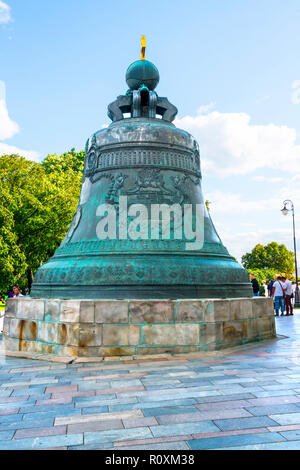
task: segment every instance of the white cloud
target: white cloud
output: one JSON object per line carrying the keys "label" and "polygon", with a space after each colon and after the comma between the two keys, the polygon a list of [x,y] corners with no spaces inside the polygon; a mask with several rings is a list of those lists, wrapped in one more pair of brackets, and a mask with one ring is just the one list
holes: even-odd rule
{"label": "white cloud", "polygon": [[0,142],[0,157],[5,154],[9,155],[14,154],[18,154],[30,160],[39,161],[41,160],[39,153],[35,151],[31,150],[24,150],[17,147]]}
{"label": "white cloud", "polygon": [[276,207],[280,200],[279,197],[272,199],[263,199],[259,201],[251,199],[252,200],[243,200],[241,195],[236,193],[225,192],[218,190],[213,192],[207,193],[205,199],[207,199],[211,202],[210,206],[212,214],[221,214],[230,213],[234,215],[238,214],[251,213],[255,213],[258,211],[264,211],[271,207],[269,205]]}
{"label": "white cloud", "polygon": [[291,242],[291,232],[290,228],[270,229],[250,229],[233,233],[227,230],[219,230],[219,234],[223,243],[227,248],[230,254],[234,256],[240,260],[244,254],[251,251],[257,244],[261,244],[265,245],[273,241],[277,241],[277,243],[283,243],[290,249],[292,249]]}
{"label": "white cloud", "polygon": [[268,183],[276,183],[281,182],[285,179],[281,177],[271,177],[259,176],[255,176],[251,179],[257,182]]}
{"label": "white cloud", "polygon": [[208,112],[209,111],[213,109],[214,107],[215,109],[216,104],[215,102],[211,102],[210,104],[200,106],[197,111],[197,112],[199,115],[203,114],[207,114]]}
{"label": "white cloud", "polygon": [[0,23],[7,23],[12,20],[11,19],[10,9],[9,5],[8,5],[1,0],[0,1]]}
{"label": "white cloud", "polygon": [[296,90],[291,94],[291,102],[294,104],[300,104],[300,80],[295,80],[292,84],[292,88]]}
{"label": "white cloud", "polygon": [[216,110],[206,115],[187,116],[175,120],[175,125],[192,133],[199,142],[200,146],[202,166],[206,170],[214,173],[222,177],[232,175],[247,174],[261,168],[268,168],[279,169],[289,172],[295,172],[295,168],[300,170],[300,145],[296,144],[297,133],[295,129],[283,125],[279,126],[271,123],[267,125],[256,125],[250,124],[250,116],[245,113],[221,113]]}
{"label": "white cloud", "polygon": [[[17,123],[12,120],[9,116],[6,103],[5,88],[5,83],[0,80],[0,156],[4,154],[20,154],[26,158],[36,160],[40,160],[38,152],[33,151],[23,150],[11,145],[5,143],[1,141],[8,139],[12,137],[19,132],[19,127]],[[0,1],[0,7],[1,5],[1,0]]]}
{"label": "white cloud", "polygon": [[0,140],[4,140],[13,137],[15,134],[19,132],[19,128],[18,124],[11,120],[8,114],[7,105],[6,107],[5,87],[5,83],[2,81],[0,81]]}
{"label": "white cloud", "polygon": [[[283,243],[291,250],[293,250],[292,239],[292,221],[291,214],[285,217],[280,214],[283,204],[284,199],[292,199],[295,207],[296,229],[300,222],[300,191],[300,187],[288,184],[276,189],[275,195],[268,198],[262,198],[250,201],[243,198],[241,194],[225,192],[218,190],[206,194],[206,198],[211,202],[210,207],[210,214],[223,243],[228,249],[231,254],[239,259],[244,254],[252,250],[257,243],[266,244],[276,240],[279,243]],[[262,221],[261,217],[265,217],[266,223],[266,227],[262,226]],[[242,216],[246,214],[249,221],[244,221]],[[228,220],[235,220],[234,228]],[[270,227],[272,220],[274,220],[274,227]],[[255,221],[259,217],[259,222]]]}

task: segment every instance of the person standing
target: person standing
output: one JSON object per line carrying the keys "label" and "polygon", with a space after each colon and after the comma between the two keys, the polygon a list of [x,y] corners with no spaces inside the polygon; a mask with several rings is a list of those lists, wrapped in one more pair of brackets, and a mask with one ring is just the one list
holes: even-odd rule
{"label": "person standing", "polygon": [[19,287],[17,286],[13,286],[13,294],[14,292],[13,298],[16,298],[23,297],[23,296]]}
{"label": "person standing", "polygon": [[267,287],[268,291],[268,296],[271,297],[272,297],[272,292],[274,281],[275,283],[274,279],[271,279]]}
{"label": "person standing", "polygon": [[253,273],[250,274],[250,279],[252,284],[253,294],[255,296],[259,296],[259,284]]}
{"label": "person standing", "polygon": [[274,300],[275,304],[275,312],[276,316],[279,316],[279,306],[281,311],[281,316],[283,316],[285,311],[284,302],[285,288],[280,276],[278,276],[276,281],[274,282],[272,292],[272,296]]}
{"label": "person standing", "polygon": [[266,294],[265,286],[264,282],[262,282],[259,288],[259,296],[264,296],[265,298]]}
{"label": "person standing", "polygon": [[284,283],[285,292],[285,296],[284,300],[285,300],[286,313],[287,317],[289,315],[293,315],[293,308],[291,299],[292,297],[292,282],[284,277],[282,279]]}

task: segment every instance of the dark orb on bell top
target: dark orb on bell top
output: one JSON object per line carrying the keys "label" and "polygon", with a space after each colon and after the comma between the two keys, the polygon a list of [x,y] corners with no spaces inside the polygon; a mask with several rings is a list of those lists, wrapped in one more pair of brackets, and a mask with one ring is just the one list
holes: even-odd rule
{"label": "dark orb on bell top", "polygon": [[128,85],[131,90],[137,90],[143,85],[147,86],[150,91],[154,90],[159,82],[159,74],[158,70],[155,65],[151,62],[147,60],[137,60],[130,65],[127,70],[126,75],[126,81]]}

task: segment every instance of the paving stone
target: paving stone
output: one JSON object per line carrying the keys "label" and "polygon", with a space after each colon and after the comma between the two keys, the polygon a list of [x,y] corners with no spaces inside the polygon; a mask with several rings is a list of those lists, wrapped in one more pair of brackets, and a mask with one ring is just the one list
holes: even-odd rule
{"label": "paving stone", "polygon": [[232,430],[252,428],[257,427],[276,426],[276,421],[267,417],[246,417],[248,418],[224,419],[217,419],[213,422],[222,430]]}
{"label": "paving stone", "polygon": [[52,411],[51,408],[49,411],[32,413],[24,414],[23,417],[23,422],[35,420],[40,420],[50,418],[54,418],[62,416],[69,417],[73,416],[77,416],[81,414],[81,410],[69,409],[64,409]]}
{"label": "paving stone", "polygon": [[[193,405],[197,402],[193,399],[181,399],[177,400],[170,400],[160,401],[140,402],[131,404],[117,405],[109,405],[110,411],[120,411],[132,409],[140,409],[144,411],[146,409],[150,408],[154,408],[176,406],[181,406],[185,407],[188,406]],[[197,411],[196,408],[195,411]]]}
{"label": "paving stone", "polygon": [[[240,446],[228,447],[227,446],[226,450],[299,450],[300,448],[299,441],[285,441],[283,442],[272,443],[264,444],[258,444]],[[214,450],[218,450],[223,448],[218,448]]]}
{"label": "paving stone", "polygon": [[116,430],[112,430],[97,432],[88,432],[84,433],[84,442],[87,444],[102,443],[106,441],[108,442],[112,442],[131,439],[135,439],[139,437],[149,438],[152,437],[151,430],[147,427],[141,427],[137,428],[125,429]]}
{"label": "paving stone", "polygon": [[78,397],[88,397],[95,396],[95,390],[82,390],[84,391],[80,391],[74,392],[75,391],[68,392],[64,392],[54,393],[51,395],[51,399],[55,399],[72,398],[76,399]]}
{"label": "paving stone", "polygon": [[249,434],[221,437],[216,437],[208,439],[204,439],[188,441],[188,445],[192,450],[209,449],[224,448],[237,445],[257,444],[261,443],[270,442],[283,441],[284,439],[280,434],[276,433],[264,433],[262,434]]}
{"label": "paving stone", "polygon": [[280,396],[295,395],[295,392],[292,390],[277,390],[275,391],[253,391],[253,395],[257,397],[258,398],[262,398],[274,396]]}
{"label": "paving stone", "polygon": [[78,386],[76,385],[69,385],[65,386],[59,386],[47,387],[46,392],[47,393],[62,393],[66,392],[68,393],[75,392],[78,390]]}
{"label": "paving stone", "polygon": [[211,403],[212,402],[208,403],[197,404],[196,407],[199,411],[220,410],[228,410],[236,408],[240,408],[248,406],[249,408],[250,404],[249,401],[245,400],[233,400],[229,401]]}
{"label": "paving stone", "polygon": [[108,392],[111,393],[109,382],[106,382],[98,383],[94,381],[95,382],[90,382],[86,381],[86,382],[81,383],[78,388],[79,388],[79,391],[88,390],[101,390],[105,389],[110,391]]}
{"label": "paving stone", "polygon": [[170,443],[154,444],[143,445],[135,446],[122,447],[122,450],[147,450],[174,450],[172,451],[181,450],[188,450],[189,448],[187,444],[183,441],[179,442]]}
{"label": "paving stone", "polygon": [[182,414],[189,414],[189,415],[194,413],[198,416],[197,410],[195,407],[191,406],[165,406],[165,407],[143,408],[142,408],[144,416],[152,416],[171,415],[180,414],[182,417]]}
{"label": "paving stone", "polygon": [[71,411],[75,411],[74,403],[73,405],[72,403],[67,405],[65,404],[53,404],[53,405],[49,407],[48,405],[34,405],[25,407],[20,409],[20,413],[27,414],[39,413],[44,412],[56,412],[60,413],[62,411],[67,412]]}
{"label": "paving stone", "polygon": [[298,407],[294,404],[282,404],[280,405],[273,405],[265,406],[249,407],[249,405],[246,409],[252,414],[256,416],[272,415],[276,414],[295,413],[300,412],[299,407]]}
{"label": "paving stone", "polygon": [[242,394],[238,394],[228,395],[227,394],[221,395],[217,395],[205,397],[196,397],[197,404],[198,403],[213,403],[236,400],[251,399],[255,398],[252,394],[246,393],[240,393]]}
{"label": "paving stone", "polygon": [[83,415],[89,414],[93,414],[100,413],[108,412],[108,406],[93,406],[95,407],[84,408],[83,407],[81,411]]}
{"label": "paving stone", "polygon": [[14,430],[10,430],[8,431],[0,431],[0,441],[8,440],[8,441],[12,439],[15,433],[15,431]]}
{"label": "paving stone", "polygon": [[42,437],[38,437],[22,439],[14,439],[10,441],[0,441],[0,450],[25,450],[46,448],[53,447],[69,446],[74,445],[78,445],[83,444],[83,434],[71,434],[67,435],[52,436]]}
{"label": "paving stone", "polygon": [[[160,416],[157,417],[157,421],[161,424],[181,423],[186,422],[196,422],[220,419],[247,417],[251,417],[251,414],[245,410],[236,408],[234,409],[224,410],[220,410],[212,411],[214,410],[199,412],[189,413],[189,412],[182,414],[175,414]],[[149,411],[145,409],[144,414],[146,415],[145,411]]]}
{"label": "paving stone", "polygon": [[79,423],[85,423],[95,421],[100,421],[112,419],[124,419],[134,417],[143,417],[141,410],[128,410],[130,411],[112,412],[100,414],[79,416],[80,415],[74,416],[59,417],[55,419],[55,425],[61,425],[65,424],[67,425]]}
{"label": "paving stone", "polygon": [[299,440],[300,442],[300,430],[296,430],[294,431],[280,432],[283,437],[288,440],[294,441]]}
{"label": "paving stone", "polygon": [[[123,429],[124,427],[122,420],[112,419],[111,420],[101,421],[95,421],[87,423],[73,424],[68,425],[67,428],[67,432],[72,434],[73,433],[75,434],[83,432],[89,432],[109,430],[116,429]],[[61,426],[55,426],[56,427],[54,428],[59,427]],[[140,418],[141,420],[145,418]]]}
{"label": "paving stone", "polygon": [[[77,401],[75,404],[75,408],[82,408],[87,409],[88,407],[92,407],[106,405],[106,406],[113,405],[124,404],[128,404],[137,403],[137,398],[134,397],[122,399],[117,399],[115,398],[109,399],[102,397],[102,399],[95,400],[83,401]],[[109,398],[112,395],[108,395]]]}
{"label": "paving stone", "polygon": [[153,426],[158,425],[158,423],[156,419],[152,416],[151,417],[139,418],[135,418],[123,419],[123,424],[125,428],[133,428],[140,427]]}
{"label": "paving stone", "polygon": [[37,400],[36,403],[37,407],[39,405],[46,405],[51,406],[57,404],[68,404],[72,403],[73,399],[73,397],[71,396],[65,396],[67,397],[57,398],[52,398],[48,400]]}
{"label": "paving stone", "polygon": [[[44,427],[21,430],[17,430],[14,436],[14,439],[20,439],[34,437],[38,437],[56,435],[65,435],[67,430],[66,426],[52,426],[50,427]],[[1,439],[1,434],[0,437]]]}
{"label": "paving stone", "polygon": [[242,429],[237,430],[223,431],[219,430],[216,434],[216,432],[205,433],[199,434],[192,434],[192,438],[195,439],[201,439],[208,438],[221,437],[238,435],[251,434],[261,434],[269,432],[274,432],[269,429],[265,427],[259,428]]}
{"label": "paving stone", "polygon": [[78,446],[70,446],[69,445],[68,450],[78,450],[76,451],[85,450],[108,450],[113,449],[113,443],[109,443],[107,442],[103,444],[94,444]]}
{"label": "paving stone", "polygon": [[266,405],[267,406],[272,405],[276,405],[292,403],[300,403],[300,397],[299,397],[295,395],[293,396],[282,396],[276,397],[256,398],[251,398],[247,400],[250,404],[252,406],[262,406]]}
{"label": "paving stone", "polygon": [[189,423],[179,423],[168,425],[151,426],[150,428],[153,435],[155,437],[173,436],[190,434],[193,433],[210,432],[219,431],[218,427],[211,421],[201,421],[203,422]]}
{"label": "paving stone", "polygon": [[10,408],[0,409],[0,419],[1,421],[1,417],[9,415],[14,415],[19,412],[19,408],[15,408],[17,407],[13,408]]}
{"label": "paving stone", "polygon": [[36,419],[36,417],[33,419],[29,419],[25,421],[21,420],[7,423],[4,423],[0,425],[0,431],[1,431],[9,429],[27,429],[45,427],[53,426],[54,422],[54,417],[50,417],[41,419]]}
{"label": "paving stone", "polygon": [[13,422],[14,423],[22,420],[23,416],[22,414],[13,414],[15,415],[1,416],[0,417],[0,421],[1,425],[5,423],[5,424]]}
{"label": "paving stone", "polygon": [[[270,418],[275,421],[281,425],[298,424],[300,424],[300,412],[294,412],[295,413],[278,414],[274,414],[270,415]],[[298,410],[299,411],[299,407]]]}

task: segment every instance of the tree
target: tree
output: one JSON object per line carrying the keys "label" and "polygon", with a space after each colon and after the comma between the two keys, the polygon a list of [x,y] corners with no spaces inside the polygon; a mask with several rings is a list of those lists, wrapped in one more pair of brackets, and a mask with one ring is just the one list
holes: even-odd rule
{"label": "tree", "polygon": [[261,270],[267,271],[270,270],[275,273],[285,275],[288,277],[292,277],[294,272],[294,264],[295,260],[293,252],[288,250],[284,244],[279,244],[275,242],[272,242],[264,246],[260,244],[256,245],[252,251],[242,256],[242,264],[248,271]]}
{"label": "tree", "polygon": [[79,198],[82,175],[84,152],[77,154],[73,148],[70,153],[60,155],[48,155],[42,163],[37,163],[16,155],[3,155],[0,159],[0,221],[2,221],[0,232],[0,290],[4,292],[10,288],[12,284],[18,282],[21,287],[31,287],[33,276],[37,269],[51,257],[64,237],[74,214]]}
{"label": "tree", "polygon": [[260,284],[264,281],[266,281],[266,283],[269,283],[270,280],[275,278],[276,276],[277,278],[278,273],[277,271],[270,269],[266,270],[262,269],[248,269],[248,274],[253,273],[255,277],[259,283]]}
{"label": "tree", "polygon": [[0,292],[5,293],[9,287],[16,283],[21,276],[26,272],[26,261],[24,253],[20,249],[17,243],[17,236],[14,229],[14,220],[13,215],[2,202],[9,199],[9,195],[4,187],[0,184]]}

